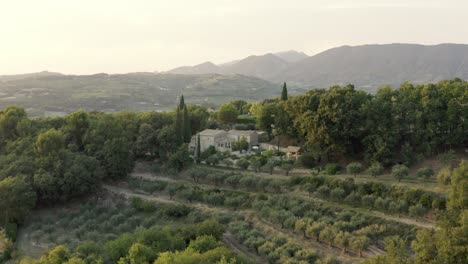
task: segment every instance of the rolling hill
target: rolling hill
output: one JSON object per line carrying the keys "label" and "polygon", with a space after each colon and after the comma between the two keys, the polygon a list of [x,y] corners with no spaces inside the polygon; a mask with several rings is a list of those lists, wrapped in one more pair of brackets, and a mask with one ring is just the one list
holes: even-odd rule
{"label": "rolling hill", "polygon": [[445,79],[452,79],[456,77],[468,80],[468,45],[446,44],[431,46],[408,44],[389,44],[382,45],[345,46],[328,50],[319,54],[304,59],[291,65],[285,70],[269,80],[274,81],[290,81],[316,87],[326,87],[336,84],[344,84],[351,83],[359,87],[375,88],[382,85],[388,84],[396,86],[406,81],[421,83],[435,82]]}
{"label": "rolling hill", "polygon": [[12,105],[16,105],[26,108],[31,116],[46,116],[61,115],[79,109],[103,111],[111,112],[125,109],[137,111],[156,111],[170,109],[176,105],[178,96],[183,93],[188,103],[209,106],[215,106],[236,99],[242,99],[252,101],[279,95],[281,90],[280,86],[258,78],[240,75],[200,74],[196,75],[161,74],[149,73],[129,73],[112,75],[106,74],[84,75],[51,75],[35,74],[16,76],[8,76],[0,79],[0,109]]}
{"label": "rolling hill", "polygon": [[[338,84],[346,84],[351,83],[359,88],[374,91],[378,87],[387,84],[397,86],[406,81],[421,83],[435,82],[445,79],[452,79],[456,77],[468,80],[468,45],[460,44],[444,44],[429,46],[413,44],[386,44],[380,45],[345,46],[330,49],[313,56],[308,56],[302,52],[292,51],[265,54],[260,56],[250,56],[244,59],[216,66],[216,73],[229,74],[240,74],[258,77],[276,83],[287,82],[296,87],[318,87],[323,88]],[[185,67],[183,71],[176,71],[182,74],[187,73],[191,74],[198,71],[199,66]],[[205,74],[214,71],[206,67],[201,72]]]}

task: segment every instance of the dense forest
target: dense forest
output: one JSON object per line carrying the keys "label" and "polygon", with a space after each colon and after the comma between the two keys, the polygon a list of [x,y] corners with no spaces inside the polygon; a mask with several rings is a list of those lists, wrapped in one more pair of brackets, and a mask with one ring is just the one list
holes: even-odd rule
{"label": "dense forest", "polygon": [[[161,170],[171,173],[181,172],[195,163],[218,164],[226,154],[208,150],[194,161],[187,147],[192,135],[206,128],[260,129],[267,133],[266,141],[274,142],[284,138],[293,139],[306,150],[298,165],[329,173],[334,170],[332,164],[347,161],[358,161],[346,168],[353,175],[363,170],[361,163],[374,169],[376,173],[390,167],[398,180],[406,174],[407,167],[422,159],[454,149],[465,149],[468,143],[468,83],[458,79],[417,86],[405,82],[398,90],[383,86],[375,95],[355,90],[352,85],[310,91],[302,95],[288,96],[286,83],[280,97],[251,104],[244,101],[236,101],[223,105],[214,114],[203,107],[186,105],[183,96],[174,111],[137,113],[132,112],[104,113],[79,110],[64,117],[30,119],[23,108],[11,106],[0,111],[0,226],[9,241],[15,241],[17,232],[33,208],[63,204],[99,191],[103,182],[124,180],[133,169],[136,161],[158,161]],[[438,228],[434,230],[408,231],[406,236],[386,239],[386,254],[367,259],[367,263],[428,263],[462,263],[468,259],[468,234],[467,163],[463,161],[450,175],[446,183],[451,186],[447,199],[434,194],[384,186],[368,185],[347,180],[330,181],[318,175],[301,178],[292,178],[286,182],[258,182],[254,179],[232,175],[207,177],[207,172],[188,171],[196,182],[204,181],[252,191],[279,193],[295,192],[296,188],[334,200],[362,207],[376,208],[381,211],[420,216],[429,210],[438,210]],[[124,243],[125,252],[113,259],[109,254],[98,258],[85,260],[79,256],[86,245],[73,249],[58,247],[47,253],[38,263],[146,263],[150,260],[156,263],[198,263],[194,259],[208,263],[244,263],[220,243],[220,232],[192,231],[201,228],[198,222],[182,228],[173,227],[164,229],[149,226],[147,230],[136,230],[127,237],[115,238],[115,244]],[[166,190],[167,194],[194,201],[213,203],[221,199],[231,208],[241,208],[260,211],[262,217],[270,219],[282,227],[330,241],[331,246],[336,233],[343,236],[360,235],[353,245],[372,244],[359,230],[367,226],[387,225],[370,218],[351,219],[343,212],[299,198],[272,198],[227,192],[211,192],[189,187]],[[242,169],[252,168],[255,172],[265,168],[271,172],[278,166],[287,173],[296,165],[289,162],[275,163],[270,154],[259,153],[253,157],[238,160],[235,165]],[[330,215],[342,215],[343,223],[354,222],[345,228],[330,226]],[[240,240],[244,236],[242,223],[231,223],[233,232],[237,230]],[[225,228],[216,222],[209,222],[209,231]],[[160,245],[154,236],[168,237],[167,244]],[[414,239],[410,253],[405,239]],[[6,252],[12,251],[12,244],[8,244]],[[294,206],[301,208],[296,212],[290,211]],[[138,261],[138,256],[144,256],[145,262]],[[397,226],[389,225],[389,229],[398,230]],[[226,161],[227,168],[234,165]],[[307,210],[308,215],[298,213]],[[321,229],[328,230],[322,236]],[[392,231],[386,235],[399,233]],[[274,264],[278,259],[272,258]]]}

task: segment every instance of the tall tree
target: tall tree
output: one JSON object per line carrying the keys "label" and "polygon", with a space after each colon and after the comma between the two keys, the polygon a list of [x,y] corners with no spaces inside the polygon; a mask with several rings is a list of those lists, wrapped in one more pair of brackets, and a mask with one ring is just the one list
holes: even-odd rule
{"label": "tall tree", "polygon": [[32,189],[21,177],[10,177],[0,181],[0,223],[5,224],[11,221],[15,222],[22,221],[29,211],[35,206],[36,200],[36,193]]}
{"label": "tall tree", "polygon": [[201,147],[200,140],[200,136],[198,133],[197,138],[197,143],[195,156],[197,163],[200,163],[201,159]]}
{"label": "tall tree", "polygon": [[226,104],[222,105],[218,111],[217,115],[218,121],[222,124],[232,124],[236,122],[239,113],[233,104],[229,103]]}
{"label": "tall tree", "polygon": [[288,100],[288,94],[286,82],[285,81],[282,89],[281,100],[285,101]]}
{"label": "tall tree", "polygon": [[190,118],[188,113],[187,106],[184,105],[183,112],[183,138],[185,143],[189,143],[191,139],[192,133]]}
{"label": "tall tree", "polygon": [[175,126],[176,144],[181,144],[183,141],[183,130],[182,132],[183,127],[183,123],[182,117],[180,111],[181,109],[178,107],[176,110],[176,119],[174,124]]}
{"label": "tall tree", "polygon": [[84,137],[90,126],[89,117],[88,113],[83,110],[79,110],[72,113],[65,118],[67,123],[65,129],[65,130],[71,139],[72,142],[76,144],[79,150],[84,150]]}
{"label": "tall tree", "polygon": [[185,107],[184,97],[185,96],[181,95],[179,103],[179,109],[182,110],[183,110],[184,106]]}

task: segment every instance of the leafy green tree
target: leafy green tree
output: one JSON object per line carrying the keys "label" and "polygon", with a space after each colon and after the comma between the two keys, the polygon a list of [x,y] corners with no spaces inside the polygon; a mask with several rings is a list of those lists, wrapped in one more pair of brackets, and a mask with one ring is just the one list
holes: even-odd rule
{"label": "leafy green tree", "polygon": [[35,143],[36,150],[40,156],[46,157],[51,156],[57,156],[60,151],[64,148],[64,138],[61,132],[58,131],[54,129],[51,129],[39,135]]}
{"label": "leafy green tree", "polygon": [[259,172],[259,170],[262,164],[259,158],[252,158],[250,162],[250,165],[252,169],[256,172]]}
{"label": "leafy green tree", "polygon": [[271,103],[267,103],[259,105],[256,113],[257,127],[267,133],[269,139],[271,140],[273,133],[273,127],[275,124],[275,116],[277,112],[277,109],[275,104]]}
{"label": "leafy green tree", "polygon": [[352,237],[351,237],[349,242],[352,249],[358,251],[359,258],[360,257],[362,257],[362,251],[366,249],[369,245],[370,244],[370,240],[368,237],[364,236],[354,236]]}
{"label": "leafy green tree", "polygon": [[307,226],[306,230],[306,234],[308,237],[315,238],[317,242],[318,242],[320,238],[319,236],[321,231],[325,228],[325,224],[320,222],[315,222],[310,225]]}
{"label": "leafy green tree", "polygon": [[203,253],[212,250],[221,246],[223,245],[212,236],[208,235],[202,235],[191,241],[188,247],[188,248],[200,253]]}
{"label": "leafy green tree", "polygon": [[246,169],[250,166],[250,162],[248,160],[244,159],[240,159],[236,162],[236,166],[242,169],[243,170],[248,170]]}
{"label": "leafy green tree", "polygon": [[345,254],[348,247],[349,247],[349,243],[351,238],[351,233],[341,231],[337,233],[334,239],[334,243],[339,246],[341,247],[343,255],[344,254]]}
{"label": "leafy green tree", "polygon": [[42,264],[42,263],[47,264],[62,264],[67,262],[71,256],[69,249],[62,245],[56,247],[43,256],[41,257],[40,262]]}
{"label": "leafy green tree", "polygon": [[305,219],[301,218],[297,220],[296,220],[294,228],[295,231],[299,233],[302,233],[305,238],[306,236],[306,231],[308,224],[308,223]]}
{"label": "leafy green tree", "polygon": [[75,143],[79,150],[84,150],[84,138],[90,126],[89,114],[83,110],[79,110],[70,114],[65,117],[66,122],[65,131],[69,136],[71,141]]}
{"label": "leafy green tree", "polygon": [[202,222],[197,224],[196,225],[196,232],[197,236],[201,236],[206,235],[211,236],[217,240],[221,239],[222,236],[225,230],[224,226],[217,222],[213,220],[206,220]]}
{"label": "leafy green tree", "polygon": [[408,210],[410,215],[410,216],[418,218],[422,217],[425,214],[426,210],[421,204],[415,204],[417,205],[410,206]]}
{"label": "leafy green tree", "polygon": [[159,143],[159,157],[163,160],[167,160],[169,156],[174,150],[178,148],[176,134],[175,130],[173,126],[164,126],[159,132],[157,139]]}
{"label": "leafy green tree", "polygon": [[266,164],[264,166],[266,170],[271,174],[269,175],[272,175],[275,167],[277,166],[277,162],[275,160],[271,159],[269,160],[268,160]]}
{"label": "leafy green tree", "polygon": [[168,165],[169,167],[173,169],[177,172],[179,172],[186,168],[188,168],[193,162],[192,158],[191,158],[186,145],[181,145],[177,150],[177,151],[169,156]]}
{"label": "leafy green tree", "polygon": [[423,229],[418,231],[416,235],[416,239],[411,243],[411,246],[415,252],[414,261],[415,264],[421,264],[432,263],[437,257],[437,248],[436,244],[434,240],[435,231],[428,229]]}
{"label": "leafy green tree", "polygon": [[11,221],[14,222],[19,222],[23,221],[26,216],[29,212],[35,206],[36,202],[36,193],[32,190],[31,186],[26,183],[23,178],[19,177],[9,177],[0,181],[0,220],[4,225]]}
{"label": "leafy green tree", "polygon": [[408,264],[413,263],[409,254],[406,249],[406,244],[404,240],[397,236],[387,237],[385,240],[385,250],[386,250],[385,254],[376,256],[364,261],[363,263],[368,264],[389,263],[394,264],[392,263],[399,264]]}
{"label": "leafy green tree", "polygon": [[135,146],[134,150],[138,157],[143,157],[148,154],[153,158],[159,154],[158,151],[159,143],[157,138],[158,134],[149,123],[145,123],[140,126],[137,138],[135,142]]}
{"label": "leafy green tree", "polygon": [[284,82],[282,90],[281,99],[281,100],[286,101],[288,98],[288,94],[286,82]]}
{"label": "leafy green tree", "polygon": [[409,168],[404,165],[396,165],[392,167],[392,176],[400,182],[402,178],[407,177],[409,173]]}
{"label": "leafy green tree", "polygon": [[106,141],[99,156],[100,156],[103,167],[105,169],[107,177],[114,179],[121,179],[127,176],[128,173],[132,171],[134,164],[132,154],[130,150],[130,143],[124,138],[114,138]]}
{"label": "leafy green tree", "polygon": [[152,249],[149,247],[143,244],[139,243],[134,243],[130,248],[128,252],[128,257],[130,264],[147,264],[151,263],[151,261],[155,256]]}
{"label": "leafy green tree", "polygon": [[353,162],[349,164],[348,164],[346,168],[348,173],[354,175],[352,176],[356,177],[356,175],[362,171],[362,167],[361,163],[357,162]]}
{"label": "leafy green tree", "polygon": [[337,235],[338,231],[335,227],[327,226],[320,232],[319,236],[321,240],[327,242],[329,246],[329,248],[332,248],[332,244],[334,240],[336,235]]}
{"label": "leafy green tree", "polygon": [[428,179],[434,175],[434,170],[433,172],[432,168],[426,167],[422,167],[424,168],[420,168],[417,172],[417,177]]}
{"label": "leafy green tree", "polygon": [[282,162],[280,167],[282,168],[280,169],[284,171],[286,176],[288,176],[290,171],[293,170],[294,166],[291,162]]}
{"label": "leafy green tree", "polygon": [[239,114],[235,106],[230,103],[228,103],[221,106],[218,111],[217,114],[218,121],[222,124],[234,124],[237,120],[238,114]]}
{"label": "leafy green tree", "polygon": [[375,162],[368,168],[368,172],[374,177],[376,177],[383,174],[384,169],[380,163],[376,162]]}
{"label": "leafy green tree", "polygon": [[438,173],[436,177],[438,182],[442,185],[449,185],[451,181],[451,176],[452,172],[450,168],[448,167],[443,167]]}
{"label": "leafy green tree", "polygon": [[249,148],[249,144],[246,138],[244,137],[243,137],[238,141],[232,142],[232,150],[235,151],[241,151],[248,150]]}
{"label": "leafy green tree", "polygon": [[0,111],[0,145],[5,140],[15,140],[26,132],[28,132],[27,129],[30,125],[28,118],[27,120],[27,115],[26,111],[22,108],[11,106]]}

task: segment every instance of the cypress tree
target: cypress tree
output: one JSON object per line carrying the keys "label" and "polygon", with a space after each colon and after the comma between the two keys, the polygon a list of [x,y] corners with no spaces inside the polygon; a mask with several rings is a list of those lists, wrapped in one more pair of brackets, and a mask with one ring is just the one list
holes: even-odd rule
{"label": "cypress tree", "polygon": [[197,163],[200,163],[201,155],[201,148],[200,139],[200,135],[197,135],[197,142],[196,151],[195,155]]}
{"label": "cypress tree", "polygon": [[176,137],[176,142],[177,144],[181,144],[183,141],[182,123],[182,119],[180,111],[180,108],[177,108],[176,111],[175,129]]}
{"label": "cypress tree", "polygon": [[191,129],[190,120],[188,113],[188,111],[186,105],[184,105],[183,111],[184,109],[183,116],[183,130],[182,128],[183,138],[185,143],[189,143],[191,138],[192,133]]}
{"label": "cypress tree", "polygon": [[284,83],[281,96],[281,100],[286,101],[288,99],[288,95],[286,82],[284,82]]}
{"label": "cypress tree", "polygon": [[181,109],[182,110],[185,106],[184,97],[185,96],[181,95],[179,105],[179,109]]}

